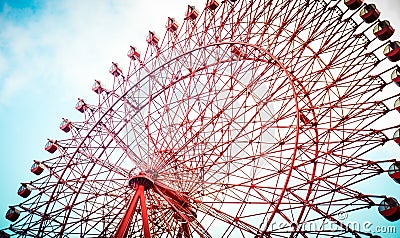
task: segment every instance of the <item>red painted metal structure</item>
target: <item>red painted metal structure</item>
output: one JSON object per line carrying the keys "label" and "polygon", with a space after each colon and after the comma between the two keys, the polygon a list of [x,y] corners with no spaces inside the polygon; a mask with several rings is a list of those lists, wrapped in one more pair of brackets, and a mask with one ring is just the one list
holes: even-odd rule
{"label": "red painted metal structure", "polygon": [[66,133],[70,132],[70,131],[72,127],[72,125],[70,121],[66,119],[63,118],[63,120],[60,125],[60,129]]}
{"label": "red painted metal structure", "polygon": [[351,10],[355,10],[361,6],[362,5],[364,1],[362,0],[344,0],[345,5]]}
{"label": "red painted metal structure", "polygon": [[389,198],[385,198],[380,204],[378,208],[381,215],[390,221],[396,221],[400,219],[400,205],[396,199],[391,197],[387,197]]}
{"label": "red painted metal structure", "polygon": [[400,42],[398,41],[394,41],[396,42],[389,42],[385,48],[384,51],[385,56],[391,61],[394,62],[396,62],[400,60]]}
{"label": "red painted metal structure", "polygon": [[398,183],[400,183],[400,163],[399,161],[395,161],[390,167],[388,173],[391,178]]}
{"label": "red painted metal structure", "polygon": [[387,20],[383,20],[385,21],[379,21],[375,26],[373,31],[375,36],[380,40],[383,41],[387,40],[393,35],[395,30],[394,29]]}
{"label": "red painted metal structure", "polygon": [[391,77],[392,80],[395,84],[396,82],[396,85],[400,87],[400,68],[398,67],[396,67],[393,71]]}
{"label": "red painted metal structure", "polygon": [[50,153],[53,154],[58,148],[57,144],[54,141],[50,140],[46,143],[45,148],[45,150]]}
{"label": "red painted metal structure", "polygon": [[380,14],[380,12],[377,8],[375,4],[367,4],[369,5],[365,5],[365,6],[360,12],[360,17],[367,23],[371,23],[375,21],[379,18]]}
{"label": "red painted metal structure", "polygon": [[26,184],[22,184],[18,190],[18,195],[24,198],[26,198],[31,194],[31,190]]}
{"label": "red painted metal structure", "polygon": [[143,228],[144,238],[150,238],[149,220],[148,218],[146,204],[146,200],[144,191],[145,189],[144,185],[138,185],[136,189],[135,194],[133,197],[125,214],[121,221],[120,225],[119,225],[116,233],[115,238],[123,238],[128,237],[128,231],[131,220],[133,216],[136,212],[136,207],[139,200],[140,202],[140,209],[142,217]]}
{"label": "red painted metal structure", "polygon": [[20,211],[14,207],[10,207],[6,214],[6,219],[10,220],[10,221],[14,222],[18,219],[20,215]]}
{"label": "red painted metal structure", "polygon": [[31,172],[35,174],[36,175],[40,175],[44,170],[44,169],[41,164],[40,162],[36,161],[35,161],[31,167]]}
{"label": "red painted metal structure", "polygon": [[[389,221],[397,219],[398,207],[395,202],[379,204],[386,196],[373,194],[371,183],[374,177],[384,175],[398,181],[397,167],[387,167],[396,161],[383,158],[371,160],[368,152],[379,150],[384,143],[399,143],[398,120],[399,103],[392,104],[399,96],[399,67],[390,62],[400,58],[398,42],[387,43],[395,31],[388,21],[380,20],[378,7],[359,0],[333,1],[221,1],[209,0],[201,9],[190,5],[177,21],[173,17],[166,18],[166,31],[161,34],[149,31],[145,51],[130,45],[126,65],[111,63],[108,76],[113,86],[106,87],[96,80],[91,88],[98,101],[94,103],[79,98],[76,107],[83,121],[63,120],[60,128],[68,138],[51,141],[44,147],[53,157],[34,162],[31,171],[38,177],[21,187],[20,194],[26,200],[10,208],[7,218],[15,223],[7,231],[17,235],[29,237],[161,237],[165,238],[226,237],[374,237],[371,233],[349,226],[339,215],[343,213],[353,213],[362,217],[381,215]],[[311,222],[315,225],[315,229],[306,226]],[[328,222],[333,223],[332,227],[323,226]],[[394,139],[386,136],[394,133]]]}

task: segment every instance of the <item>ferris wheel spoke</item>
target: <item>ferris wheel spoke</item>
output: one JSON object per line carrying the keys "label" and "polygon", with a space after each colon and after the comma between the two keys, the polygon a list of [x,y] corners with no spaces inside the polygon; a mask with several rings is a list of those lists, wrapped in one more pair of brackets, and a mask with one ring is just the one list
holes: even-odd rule
{"label": "ferris wheel spoke", "polygon": [[[356,237],[360,238],[360,236],[357,231],[353,230],[353,229],[332,216],[326,213],[320,209],[316,205],[312,204],[308,204],[311,209],[318,213],[323,217],[327,217],[329,220],[333,222],[340,227],[346,231],[348,231],[354,235]],[[298,195],[295,194],[291,191],[289,191],[295,198],[300,200],[301,202],[301,199]],[[302,201],[302,202],[306,202],[304,201]]]}
{"label": "ferris wheel spoke", "polygon": [[[178,194],[174,191],[170,189],[166,186],[160,183],[155,183],[154,188],[155,192],[162,196],[170,205],[177,215],[182,218],[184,223],[186,223],[191,227],[197,232],[199,236],[204,238],[207,237],[211,238],[212,237],[208,232],[196,219],[192,213],[193,213],[187,200],[188,198],[182,194]],[[188,231],[185,232],[188,233]]]}
{"label": "ferris wheel spoke", "polygon": [[103,123],[102,127],[106,130],[109,135],[125,153],[130,160],[138,167],[142,167],[147,168],[148,166],[146,162],[139,157],[135,152],[130,149],[128,145],[127,145],[114,133],[107,128]]}
{"label": "ferris wheel spoke", "polygon": [[260,234],[260,229],[259,229],[251,224],[249,224],[241,220],[240,218],[232,216],[222,211],[217,209],[214,207],[202,202],[194,200],[200,212],[202,212],[205,214],[223,222],[229,225],[233,223],[238,226],[238,228],[244,231],[254,235]]}
{"label": "ferris wheel spoke", "polygon": [[[218,119],[220,115],[221,114],[217,114],[213,116],[212,116],[211,120],[210,120],[204,124],[205,125],[201,127],[204,128],[205,128],[210,125],[213,121]],[[182,148],[186,147],[187,145],[193,141],[195,137],[192,137],[184,143],[181,147]],[[222,110],[224,110],[232,104],[232,102],[229,103],[229,104],[225,106]],[[245,92],[242,92],[238,94],[239,95],[235,97],[237,98],[239,96]],[[195,133],[195,135],[199,134],[199,131]],[[179,154],[179,149],[178,152]]]}
{"label": "ferris wheel spoke", "polygon": [[90,161],[94,162],[98,165],[102,167],[108,171],[113,172],[122,176],[127,177],[129,173],[125,168],[121,167],[109,162],[110,161],[103,160],[94,156],[88,154],[82,151],[80,153],[86,157]]}

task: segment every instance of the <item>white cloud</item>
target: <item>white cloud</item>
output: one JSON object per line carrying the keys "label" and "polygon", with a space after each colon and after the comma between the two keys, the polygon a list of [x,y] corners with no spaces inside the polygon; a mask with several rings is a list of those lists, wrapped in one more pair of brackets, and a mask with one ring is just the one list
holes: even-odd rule
{"label": "white cloud", "polygon": [[0,75],[6,74],[5,73],[5,71],[7,67],[7,62],[4,55],[2,54],[0,54]]}
{"label": "white cloud", "polygon": [[3,103],[8,102],[9,97],[10,98],[22,88],[27,82],[26,78],[16,77],[8,77],[10,78],[6,78],[3,82],[2,88],[0,92],[0,103]]}
{"label": "white cloud", "polygon": [[[128,61],[126,54],[130,44],[138,46],[144,51],[146,46],[145,39],[149,29],[155,30],[161,36],[165,30],[164,26],[168,15],[174,16],[178,18],[183,18],[187,3],[180,2],[171,4],[172,1],[154,1],[151,7],[147,1],[90,1],[66,1],[48,2],[38,15],[33,15],[21,24],[15,24],[7,20],[3,30],[1,44],[6,45],[7,49],[2,55],[10,60],[7,65],[0,68],[3,78],[0,82],[0,105],[9,103],[29,86],[36,87],[36,91],[43,92],[48,92],[56,89],[60,90],[58,95],[66,100],[71,100],[71,92],[75,93],[74,98],[79,94],[88,94],[92,83],[93,79],[109,80],[108,69],[112,60],[126,65]],[[7,80],[3,80],[7,76]]]}

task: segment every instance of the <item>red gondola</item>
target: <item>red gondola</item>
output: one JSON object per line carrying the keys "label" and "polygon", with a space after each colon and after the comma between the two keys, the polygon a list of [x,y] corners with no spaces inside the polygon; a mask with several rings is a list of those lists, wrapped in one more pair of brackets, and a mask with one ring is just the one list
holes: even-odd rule
{"label": "red gondola", "polygon": [[360,16],[363,20],[363,21],[367,23],[371,23],[375,21],[379,18],[380,14],[380,11],[377,9],[375,4],[367,4],[360,12]]}
{"label": "red gondola", "polygon": [[179,27],[174,18],[172,18],[168,17],[168,22],[166,27],[168,31],[173,32],[175,32],[178,28]]}
{"label": "red gondola", "polygon": [[10,220],[10,221],[14,222],[19,218],[20,212],[19,210],[13,207],[10,207],[6,214],[6,219]]}
{"label": "red gondola", "polygon": [[397,161],[393,163],[390,167],[388,173],[390,177],[398,183],[400,183],[400,162]]}
{"label": "red gondola", "polygon": [[395,29],[391,26],[389,21],[385,20],[386,21],[381,21],[376,24],[373,30],[374,35],[379,39],[379,40],[384,41],[390,38],[394,33]]}
{"label": "red gondola", "polygon": [[10,238],[10,235],[9,234],[5,232],[0,230],[0,238]]}
{"label": "red gondola", "polygon": [[150,31],[149,32],[149,36],[148,34],[147,42],[152,45],[157,45],[159,41],[159,39],[154,32]]}
{"label": "red gondola", "polygon": [[49,140],[46,144],[45,146],[45,150],[49,152],[49,153],[53,153],[57,150],[58,146],[53,141]]}
{"label": "red gondola", "polygon": [[399,113],[400,111],[400,96],[395,102],[394,107]]}
{"label": "red gondola", "polygon": [[360,7],[363,3],[363,0],[344,0],[345,5],[351,10],[355,10]]}
{"label": "red gondola", "polygon": [[96,80],[95,81],[95,82],[92,87],[92,91],[93,91],[98,94],[101,94],[104,90],[104,89],[101,84],[100,81]]}
{"label": "red gondola", "polygon": [[390,61],[395,62],[400,60],[400,42],[398,41],[394,41],[396,42],[389,42],[387,46],[386,46],[384,50],[384,54]]}
{"label": "red gondola", "polygon": [[400,206],[396,199],[391,197],[387,197],[389,198],[385,198],[380,204],[378,208],[379,213],[388,220],[391,221],[396,221],[400,219]]}
{"label": "red gondola", "polygon": [[131,46],[130,45],[130,50],[128,52],[127,56],[133,60],[139,60],[140,58],[140,54],[135,47]]}
{"label": "red gondola", "polygon": [[214,10],[219,6],[219,2],[215,0],[210,0],[207,4],[207,8],[210,10]]}
{"label": "red gondola", "polygon": [[239,56],[242,54],[240,49],[238,47],[234,46],[233,45],[231,51],[234,55]]}
{"label": "red gondola", "polygon": [[75,108],[80,112],[82,113],[86,111],[88,107],[88,106],[84,101],[84,100],[78,98],[78,101]]}
{"label": "red gondola", "polygon": [[393,138],[396,143],[400,145],[400,129],[399,129],[394,133],[394,137]]}
{"label": "red gondola", "polygon": [[231,53],[238,57],[246,58],[248,55],[242,51],[243,50],[238,47],[234,45],[231,48]]}
{"label": "red gondola", "polygon": [[186,15],[186,19],[194,20],[198,17],[199,13],[195,8],[196,7],[188,5],[188,9]]}
{"label": "red gondola", "polygon": [[68,133],[71,129],[72,127],[72,123],[68,120],[63,118],[63,120],[60,125],[60,129],[65,132]]}
{"label": "red gondola", "polygon": [[33,165],[31,167],[31,172],[37,175],[40,175],[44,170],[44,169],[40,162],[35,161]]}
{"label": "red gondola", "polygon": [[300,121],[304,124],[306,125],[310,123],[311,121],[308,117],[307,119],[307,115],[306,117],[301,111],[300,114]]}
{"label": "red gondola", "polygon": [[117,77],[122,74],[122,70],[120,69],[116,63],[112,62],[112,65],[109,71],[114,77]]}
{"label": "red gondola", "polygon": [[31,189],[25,184],[21,184],[20,188],[18,190],[18,195],[24,198],[27,198],[31,193]]}
{"label": "red gondola", "polygon": [[397,66],[395,70],[392,73],[391,77],[392,81],[396,83],[398,87],[399,86],[400,88],[400,67]]}

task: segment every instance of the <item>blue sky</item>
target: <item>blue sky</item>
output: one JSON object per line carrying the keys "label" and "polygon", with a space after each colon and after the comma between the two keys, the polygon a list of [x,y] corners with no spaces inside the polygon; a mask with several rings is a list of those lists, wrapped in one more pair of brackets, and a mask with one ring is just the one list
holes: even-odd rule
{"label": "blue sky", "polygon": [[[130,45],[135,45],[144,51],[146,44],[145,39],[149,30],[153,30],[162,35],[167,16],[175,17],[181,22],[188,3],[193,4],[201,8],[204,1],[160,0],[147,1],[143,0],[96,1],[62,0],[55,1],[45,0],[0,0],[0,153],[0,229],[8,226],[9,222],[3,218],[9,205],[17,203],[21,200],[16,193],[19,183],[35,179],[29,170],[33,160],[42,160],[50,155],[43,150],[47,138],[61,138],[65,136],[57,129],[62,117],[77,121],[81,120],[81,115],[73,108],[78,97],[94,101],[97,99],[91,89],[94,79],[98,79],[107,85],[112,80],[108,73],[108,69],[112,61],[116,62],[127,63],[126,53]],[[393,38],[400,39],[400,19],[399,15],[400,3],[396,0],[380,0],[378,6],[384,19],[389,19],[398,30]],[[387,156],[392,158],[399,154],[399,149],[386,145],[376,156]],[[399,187],[388,178],[384,177],[381,184],[396,188],[392,195],[400,198]]]}

